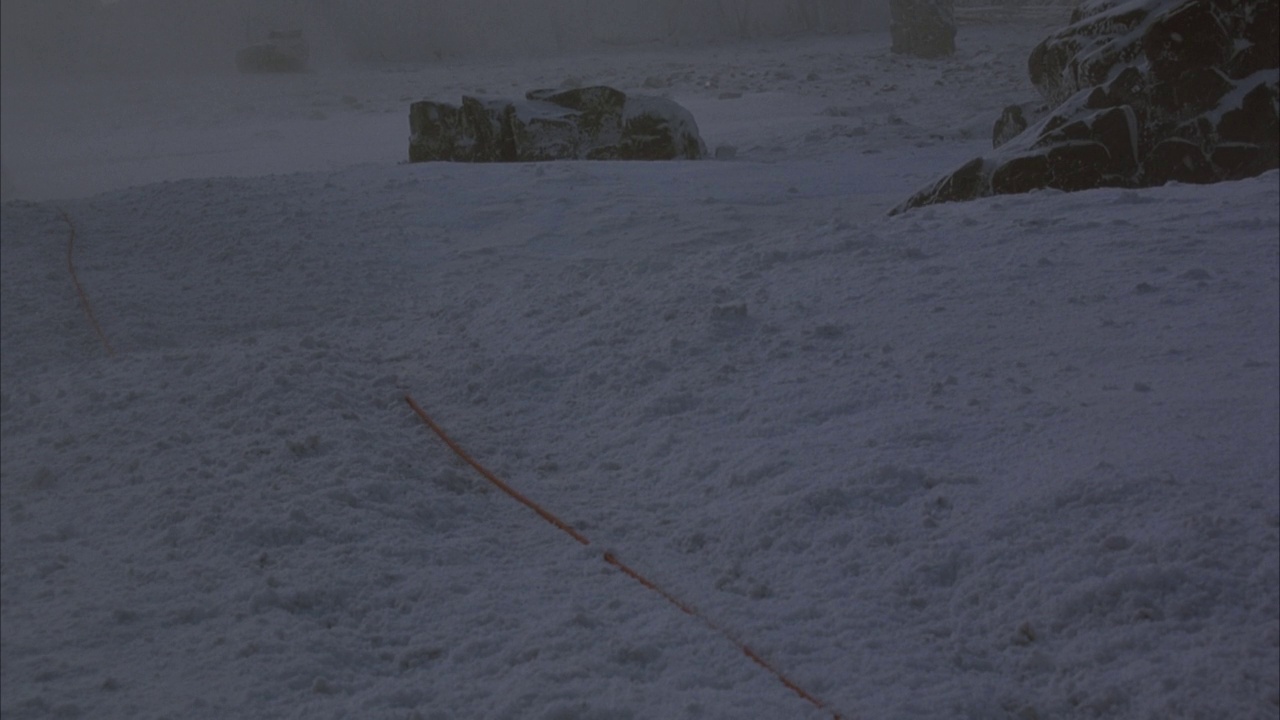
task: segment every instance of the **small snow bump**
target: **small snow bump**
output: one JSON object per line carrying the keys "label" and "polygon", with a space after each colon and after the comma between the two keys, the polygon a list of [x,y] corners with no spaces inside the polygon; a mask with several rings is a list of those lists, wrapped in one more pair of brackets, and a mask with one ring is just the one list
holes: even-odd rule
{"label": "small snow bump", "polygon": [[728,304],[718,305],[712,308],[711,313],[713,320],[726,320],[744,318],[748,315],[745,303],[738,303],[736,304]]}
{"label": "small snow bump", "polygon": [[306,439],[297,441],[287,441],[286,444],[291,453],[299,458],[310,457],[319,454],[321,449],[320,444],[320,438],[316,435],[310,435]]}
{"label": "small snow bump", "polygon": [[1102,544],[1105,549],[1114,552],[1124,550],[1130,547],[1132,543],[1130,539],[1122,535],[1112,535],[1104,539]]}
{"label": "small snow bump", "polygon": [[112,619],[119,624],[128,624],[138,620],[139,617],[137,613],[133,611],[124,609],[118,609],[112,612]]}
{"label": "small snow bump", "polygon": [[1026,646],[1030,644],[1036,640],[1037,635],[1035,630],[1029,621],[1023,621],[1017,628],[1014,634],[1013,639],[1014,644]]}
{"label": "small snow bump", "polygon": [[830,324],[824,324],[816,327],[813,332],[815,337],[825,339],[838,339],[844,335],[844,328],[838,325]]}

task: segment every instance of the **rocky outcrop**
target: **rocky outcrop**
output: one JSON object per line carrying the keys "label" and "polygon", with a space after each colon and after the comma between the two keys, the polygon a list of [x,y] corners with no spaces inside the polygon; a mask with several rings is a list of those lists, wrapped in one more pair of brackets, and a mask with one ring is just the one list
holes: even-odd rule
{"label": "rocky outcrop", "polygon": [[891,20],[890,28],[893,52],[928,58],[944,57],[953,54],[955,47],[956,26],[953,0],[889,0]]}
{"label": "rocky outcrop", "polygon": [[650,96],[630,96],[611,87],[596,86],[564,90],[536,90],[528,92],[523,101],[485,100],[463,96],[460,107],[428,100],[411,104],[409,161],[520,162],[566,159],[593,160],[644,160],[699,159],[707,153],[692,114],[672,100]]}
{"label": "rocky outcrop", "polygon": [[1052,110],[1018,134],[1014,131],[1025,118],[1010,105],[992,133],[997,152],[965,166],[914,195],[892,212],[899,212],[926,204],[1048,188],[1071,191],[1099,187],[1143,187],[1171,182],[1207,183],[1253,176],[1280,166],[1280,53],[1276,0],[1087,0],[1073,13],[1072,24],[1041,42],[1028,57],[1030,78]]}

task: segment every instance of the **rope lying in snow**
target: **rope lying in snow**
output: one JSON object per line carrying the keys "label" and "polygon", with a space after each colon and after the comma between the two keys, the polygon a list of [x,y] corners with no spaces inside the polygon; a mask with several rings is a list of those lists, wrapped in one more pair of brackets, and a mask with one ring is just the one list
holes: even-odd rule
{"label": "rope lying in snow", "polygon": [[68,214],[63,210],[60,215],[69,228],[66,254],[67,258],[67,266],[84,312],[103,345],[108,356],[114,356],[114,351],[110,343],[95,317],[91,304],[85,291],[78,278],[73,261],[73,248],[76,237],[76,228]]}
{"label": "rope lying in snow", "polygon": [[[745,656],[777,678],[783,685],[817,708],[831,714],[832,720],[842,720],[841,716],[765,660],[762,656],[724,628],[658,585],[619,560],[613,553],[605,551],[601,559],[648,589],[656,593],[683,612],[702,621],[707,626],[718,632],[737,647]],[[544,520],[585,546],[592,544],[588,539],[562,520],[500,479],[471,456],[438,425],[410,395],[405,395],[406,402],[430,430],[436,434],[454,453],[477,471],[500,490],[535,512]]]}
{"label": "rope lying in snow", "polygon": [[589,545],[590,541],[583,536],[566,523],[504,482],[473,458],[459,445],[448,436],[441,427],[430,418],[411,396],[406,395],[405,399],[413,410],[434,433],[453,451],[499,489],[517,501],[531,509],[546,521],[564,532],[583,545]]}

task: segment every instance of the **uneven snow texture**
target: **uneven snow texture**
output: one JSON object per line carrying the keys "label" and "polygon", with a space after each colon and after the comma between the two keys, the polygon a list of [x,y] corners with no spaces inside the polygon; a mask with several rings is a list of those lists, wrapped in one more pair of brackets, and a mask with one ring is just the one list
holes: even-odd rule
{"label": "uneven snow texture", "polygon": [[[55,202],[9,201],[0,211],[0,438],[0,710],[5,718],[824,718],[715,633],[600,561],[607,549],[738,636],[846,718],[1271,718],[1277,713],[1280,645],[1280,375],[1280,177],[1134,191],[1036,192],[883,216],[902,192],[989,142],[989,124],[967,129],[1026,52],[974,47],[1000,35],[962,34],[956,64],[893,61],[883,45],[813,72],[843,78],[877,66],[890,74],[818,98],[797,82],[755,69],[758,45],[735,59],[708,55],[702,68],[738,67],[705,92],[670,72],[709,140],[739,147],[735,162],[467,165],[376,162],[270,176],[179,179]],[[409,392],[483,463],[593,539],[583,548],[487,485],[427,432],[403,403]],[[117,355],[105,355],[69,282],[63,209],[77,226],[76,270]],[[828,45],[773,45],[795,67],[825,59]],[[627,72],[659,72],[623,55]]]}

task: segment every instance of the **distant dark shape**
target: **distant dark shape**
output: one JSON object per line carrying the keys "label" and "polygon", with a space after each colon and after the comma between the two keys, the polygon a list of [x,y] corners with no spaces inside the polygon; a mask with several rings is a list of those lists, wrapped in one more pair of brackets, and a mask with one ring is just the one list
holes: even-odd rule
{"label": "distant dark shape", "polygon": [[271,30],[265,42],[247,47],[238,52],[236,56],[237,69],[242,73],[258,74],[263,73],[295,73],[307,71],[309,61],[309,47],[301,31],[297,30],[284,31]]}
{"label": "distant dark shape", "polygon": [[628,95],[611,87],[596,86],[563,90],[532,90],[520,101],[500,99],[485,100],[464,96],[460,106],[426,100],[410,104],[410,162],[439,161],[481,162],[524,162],[568,159],[585,160],[646,160],[699,159],[707,153],[692,114],[673,101],[656,96]]}
{"label": "distant dark shape", "polygon": [[924,58],[937,58],[953,55],[955,48],[956,25],[954,14],[954,0],[890,0],[889,6],[891,18],[890,28],[893,52]]}
{"label": "distant dark shape", "polygon": [[1071,191],[1101,187],[1150,187],[1172,182],[1203,184],[1255,176],[1280,166],[1280,5],[1274,0],[1126,0],[1086,0],[1073,12],[1070,24],[1042,41],[1032,52],[1027,64],[1031,80],[1051,110],[1016,134],[1018,106],[1010,106],[995,127],[993,141],[998,149],[991,155],[971,162],[904,201],[893,213],[929,204],[1047,188]]}

